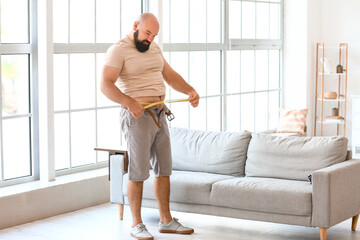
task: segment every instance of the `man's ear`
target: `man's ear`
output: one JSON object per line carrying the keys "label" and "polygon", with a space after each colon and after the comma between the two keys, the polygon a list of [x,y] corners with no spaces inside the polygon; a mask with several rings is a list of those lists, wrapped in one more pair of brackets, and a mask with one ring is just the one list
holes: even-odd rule
{"label": "man's ear", "polygon": [[137,21],[135,21],[133,27],[133,31],[136,31],[140,23]]}

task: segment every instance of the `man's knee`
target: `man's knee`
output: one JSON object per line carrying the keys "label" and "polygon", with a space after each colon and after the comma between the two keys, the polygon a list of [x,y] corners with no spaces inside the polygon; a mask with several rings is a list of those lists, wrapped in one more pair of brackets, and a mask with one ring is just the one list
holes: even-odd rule
{"label": "man's knee", "polygon": [[155,176],[155,180],[158,181],[169,181],[170,180],[170,176],[166,175],[168,176]]}

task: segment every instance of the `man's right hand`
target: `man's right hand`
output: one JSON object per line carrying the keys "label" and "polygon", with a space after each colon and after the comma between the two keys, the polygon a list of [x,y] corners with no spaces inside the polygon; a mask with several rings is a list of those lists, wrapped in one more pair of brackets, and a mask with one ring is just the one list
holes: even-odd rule
{"label": "man's right hand", "polygon": [[141,117],[144,113],[144,107],[135,100],[133,98],[129,97],[128,96],[126,103],[124,105],[126,109],[128,109],[135,119],[137,119]]}

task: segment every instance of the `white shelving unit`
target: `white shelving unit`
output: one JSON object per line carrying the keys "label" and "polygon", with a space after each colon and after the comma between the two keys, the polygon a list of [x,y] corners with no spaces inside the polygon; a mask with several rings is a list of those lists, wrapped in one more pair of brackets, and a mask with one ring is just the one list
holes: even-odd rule
{"label": "white shelving unit", "polygon": [[[323,136],[324,125],[335,125],[337,128],[337,135],[340,135],[340,125],[343,130],[343,137],[346,133],[346,114],[347,92],[348,57],[348,43],[342,43],[335,47],[329,47],[322,43],[317,43],[316,54],[316,79],[315,102],[315,113],[314,136],[318,135]],[[339,64],[343,66],[343,72],[337,73],[336,70],[331,68],[330,60],[327,59],[327,53],[336,54],[336,57],[332,59],[336,64],[335,66]],[[337,96],[334,99],[326,98],[325,94],[326,88],[336,88],[335,92]],[[335,104],[338,109],[339,116],[332,116],[332,113],[328,111],[328,106]]]}

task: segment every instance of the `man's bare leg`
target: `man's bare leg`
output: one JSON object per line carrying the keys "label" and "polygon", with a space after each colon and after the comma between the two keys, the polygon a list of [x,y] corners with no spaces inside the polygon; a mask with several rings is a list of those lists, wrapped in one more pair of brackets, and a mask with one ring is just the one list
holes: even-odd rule
{"label": "man's bare leg", "polygon": [[129,181],[128,182],[128,198],[131,211],[133,220],[133,224],[132,227],[134,227],[140,223],[142,223],[141,212],[142,195],[143,191],[143,182]]}
{"label": "man's bare leg", "polygon": [[157,198],[158,206],[160,214],[160,222],[164,224],[171,222],[172,218],[170,211],[169,205],[170,191],[170,181],[169,176],[159,176],[161,177],[156,177],[154,181],[154,190],[156,198]]}

